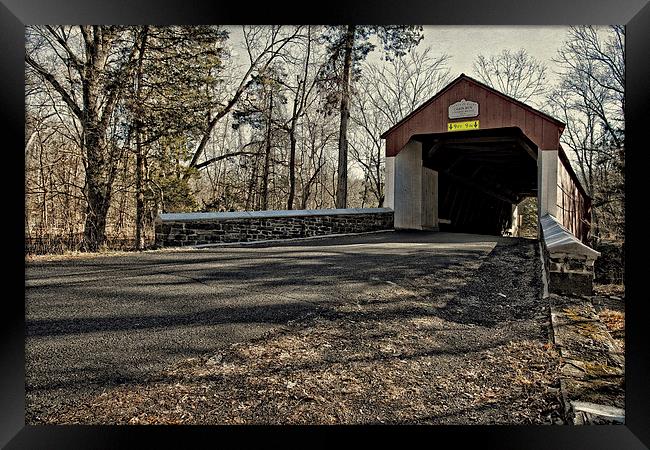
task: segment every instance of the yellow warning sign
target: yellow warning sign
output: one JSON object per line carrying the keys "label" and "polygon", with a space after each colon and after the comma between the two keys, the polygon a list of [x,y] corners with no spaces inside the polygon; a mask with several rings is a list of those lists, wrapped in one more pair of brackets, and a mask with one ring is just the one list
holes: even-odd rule
{"label": "yellow warning sign", "polygon": [[461,131],[475,129],[479,129],[479,120],[472,120],[474,121],[452,122],[448,123],[447,131]]}

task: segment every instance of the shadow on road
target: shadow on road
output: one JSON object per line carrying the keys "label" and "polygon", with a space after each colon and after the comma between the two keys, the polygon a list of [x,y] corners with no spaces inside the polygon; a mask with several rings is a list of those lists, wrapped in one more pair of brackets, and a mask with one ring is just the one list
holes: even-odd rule
{"label": "shadow on road", "polygon": [[[505,344],[513,337],[506,332],[511,322],[536,320],[540,317],[541,269],[535,241],[445,233],[413,233],[401,232],[318,240],[176,252],[160,252],[59,263],[31,263],[27,265],[26,318],[28,390],[32,411],[56,409],[57,400],[38,394],[50,390],[58,396],[123,383],[137,384],[181,360],[212,352],[232,342],[260,339],[272,328],[311,316],[324,321],[362,323],[368,333],[384,324],[430,317],[440,322],[430,330],[441,335],[436,348],[419,348],[416,342],[398,357],[404,359],[476,353]],[[378,358],[391,359],[395,356],[348,356],[337,362],[370,364]],[[472,334],[470,326],[494,328],[491,339]],[[301,370],[319,370],[323,367],[297,366]],[[385,330],[376,339],[390,339]]]}

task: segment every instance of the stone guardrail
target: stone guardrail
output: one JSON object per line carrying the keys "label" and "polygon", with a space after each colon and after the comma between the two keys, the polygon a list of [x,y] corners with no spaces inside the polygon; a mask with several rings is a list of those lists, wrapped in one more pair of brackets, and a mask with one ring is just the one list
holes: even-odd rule
{"label": "stone guardrail", "polygon": [[162,213],[155,220],[156,240],[156,247],[171,247],[204,245],[233,242],[246,242],[353,233],[393,229],[393,210],[389,208],[358,208],[353,209],[288,210],[282,211],[209,212],[205,213]]}
{"label": "stone guardrail", "polygon": [[591,295],[593,291],[594,267],[595,260],[599,257],[600,253],[584,244],[556,220],[552,215],[546,214],[540,220],[540,228],[545,268],[550,293],[561,294],[574,294]]}

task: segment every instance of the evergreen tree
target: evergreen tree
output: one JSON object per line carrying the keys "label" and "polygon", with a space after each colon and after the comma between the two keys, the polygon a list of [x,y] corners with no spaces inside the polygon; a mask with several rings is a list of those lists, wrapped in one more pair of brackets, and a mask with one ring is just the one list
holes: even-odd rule
{"label": "evergreen tree", "polygon": [[[134,130],[136,145],[135,151],[136,157],[136,249],[143,249],[146,211],[145,197],[150,188],[145,172],[157,171],[157,177],[170,172],[172,179],[158,179],[160,190],[151,193],[161,210],[176,209],[175,192],[179,190],[188,196],[188,201],[179,204],[196,208],[188,183],[187,174],[197,171],[186,167],[190,157],[187,142],[199,137],[206,112],[214,106],[214,91],[220,82],[221,60],[225,50],[223,45],[229,34],[216,26],[172,26],[158,27],[144,26],[137,29],[138,54],[136,71],[129,96],[125,98],[125,106],[128,111],[129,126]],[[147,164],[147,157],[152,148],[158,145],[168,145],[171,141],[176,143],[175,151],[159,151],[153,168]],[[163,168],[176,160],[177,169],[169,172]],[[175,159],[168,161],[164,157],[172,154]],[[174,192],[165,192],[169,188]]]}
{"label": "evergreen tree", "polygon": [[329,99],[331,104],[338,103],[340,118],[338,150],[338,168],[336,198],[336,208],[347,208],[347,192],[348,178],[347,173],[348,139],[347,135],[349,118],[351,89],[355,80],[359,78],[361,71],[361,63],[376,46],[370,40],[374,37],[381,42],[387,59],[404,54],[419,43],[423,37],[421,26],[367,26],[347,25],[345,26],[331,26],[326,29],[323,38],[328,47],[329,57],[327,62],[323,65],[322,76],[323,86],[330,92]]}

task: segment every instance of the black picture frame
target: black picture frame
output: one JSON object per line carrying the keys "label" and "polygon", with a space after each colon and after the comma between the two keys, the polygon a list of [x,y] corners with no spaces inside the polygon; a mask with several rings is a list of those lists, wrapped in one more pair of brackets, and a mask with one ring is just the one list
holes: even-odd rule
{"label": "black picture frame", "polygon": [[[626,46],[626,300],[626,424],[615,426],[531,426],[377,427],[371,429],[356,427],[326,427],[327,435],[346,440],[349,431],[361,432],[366,444],[384,440],[388,432],[402,431],[401,437],[426,438],[429,445],[439,445],[441,438],[455,448],[464,446],[506,449],[641,449],[650,447],[649,365],[647,309],[643,286],[645,246],[643,211],[645,192],[642,159],[648,151],[644,132],[650,123],[650,5],[646,0],[589,1],[543,0],[391,1],[332,0],[319,4],[300,2],[266,2],[262,4],[214,1],[128,0],[111,1],[93,0],[0,0],[0,112],[3,135],[0,145],[6,158],[5,191],[12,205],[4,217],[4,257],[17,273],[9,276],[3,299],[0,353],[2,357],[0,392],[0,444],[9,448],[72,448],[189,447],[187,439],[212,445],[224,445],[225,434],[236,434],[240,444],[249,442],[252,435],[263,436],[264,445],[291,443],[284,428],[256,427],[203,427],[25,426],[24,372],[24,229],[17,216],[24,213],[24,198],[17,187],[24,179],[24,163],[17,151],[24,132],[24,24],[73,24],[108,23],[131,24],[184,24],[345,23],[459,25],[516,25],[623,24],[627,25]],[[290,428],[294,431],[309,431],[304,439],[312,439],[313,428]],[[301,439],[300,446],[309,444]]]}

